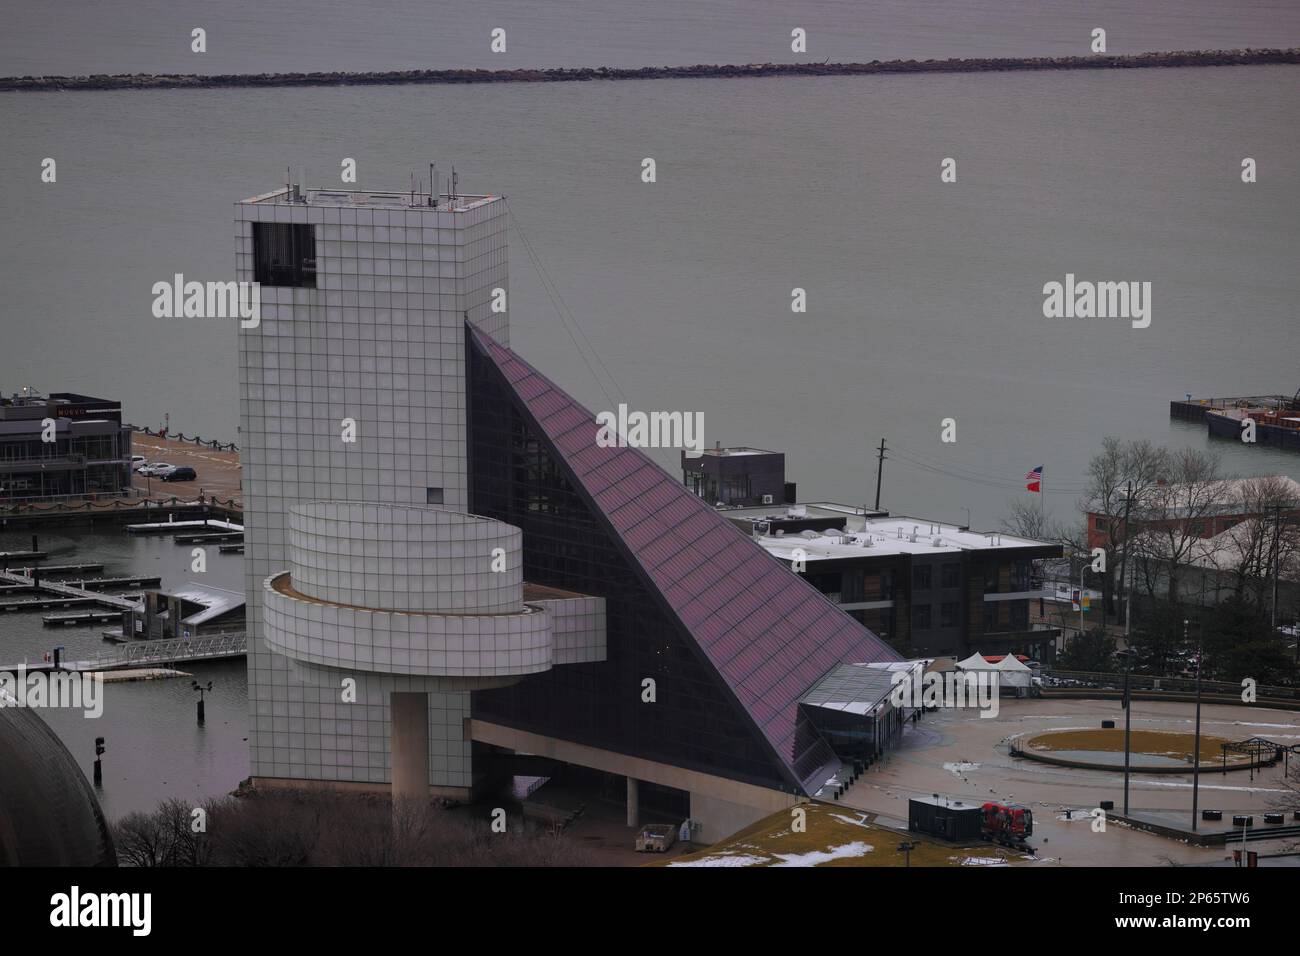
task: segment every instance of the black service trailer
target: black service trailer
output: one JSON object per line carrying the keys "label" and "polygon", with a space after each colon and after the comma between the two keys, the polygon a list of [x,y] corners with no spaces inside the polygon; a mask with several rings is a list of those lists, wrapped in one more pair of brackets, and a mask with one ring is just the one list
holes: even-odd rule
{"label": "black service trailer", "polygon": [[941,796],[936,797],[918,798],[909,799],[909,830],[956,842],[977,840],[981,837],[982,813],[979,805]]}

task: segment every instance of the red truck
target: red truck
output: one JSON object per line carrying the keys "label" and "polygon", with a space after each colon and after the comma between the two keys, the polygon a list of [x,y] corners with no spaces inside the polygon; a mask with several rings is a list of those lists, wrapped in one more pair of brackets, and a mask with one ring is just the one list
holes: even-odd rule
{"label": "red truck", "polygon": [[1032,835],[1033,829],[1032,811],[1027,807],[1021,805],[987,802],[982,805],[982,835],[984,839],[1010,846],[1024,846],[1028,837]]}

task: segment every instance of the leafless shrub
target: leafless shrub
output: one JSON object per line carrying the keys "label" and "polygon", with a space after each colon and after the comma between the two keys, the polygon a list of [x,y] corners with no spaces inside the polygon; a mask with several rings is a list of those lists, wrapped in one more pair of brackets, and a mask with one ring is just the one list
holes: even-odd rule
{"label": "leafless shrub", "polygon": [[167,800],[151,813],[133,813],[113,828],[121,863],[134,866],[556,866],[592,865],[591,854],[563,833],[550,828],[529,826],[516,813],[506,833],[493,832],[486,815],[467,809],[448,809],[433,803],[405,803],[394,806],[386,796],[278,791],[253,792],[239,798],[230,797],[207,804],[206,833],[192,833],[190,805],[180,800]]}

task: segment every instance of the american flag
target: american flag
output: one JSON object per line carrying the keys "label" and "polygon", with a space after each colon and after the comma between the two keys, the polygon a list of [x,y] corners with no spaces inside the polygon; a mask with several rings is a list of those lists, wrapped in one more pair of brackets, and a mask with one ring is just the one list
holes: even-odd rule
{"label": "american flag", "polygon": [[1041,483],[1043,475],[1043,466],[1040,465],[1033,469],[1025,476],[1028,483],[1027,491],[1041,493]]}

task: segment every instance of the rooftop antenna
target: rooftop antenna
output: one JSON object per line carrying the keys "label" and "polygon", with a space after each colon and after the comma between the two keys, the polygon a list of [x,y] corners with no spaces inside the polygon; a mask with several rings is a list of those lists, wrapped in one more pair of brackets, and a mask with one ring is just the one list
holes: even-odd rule
{"label": "rooftop antenna", "polygon": [[286,168],[285,193],[286,197],[291,197],[291,172],[290,167],[287,163]]}
{"label": "rooftop antenna", "polygon": [[429,167],[430,175],[429,179],[430,185],[430,189],[428,203],[429,206],[436,206],[436,189],[437,185],[436,168],[436,164],[430,162]]}
{"label": "rooftop antenna", "polygon": [[451,183],[451,194],[450,198],[456,198],[458,190],[458,175],[453,164],[452,168]]}

